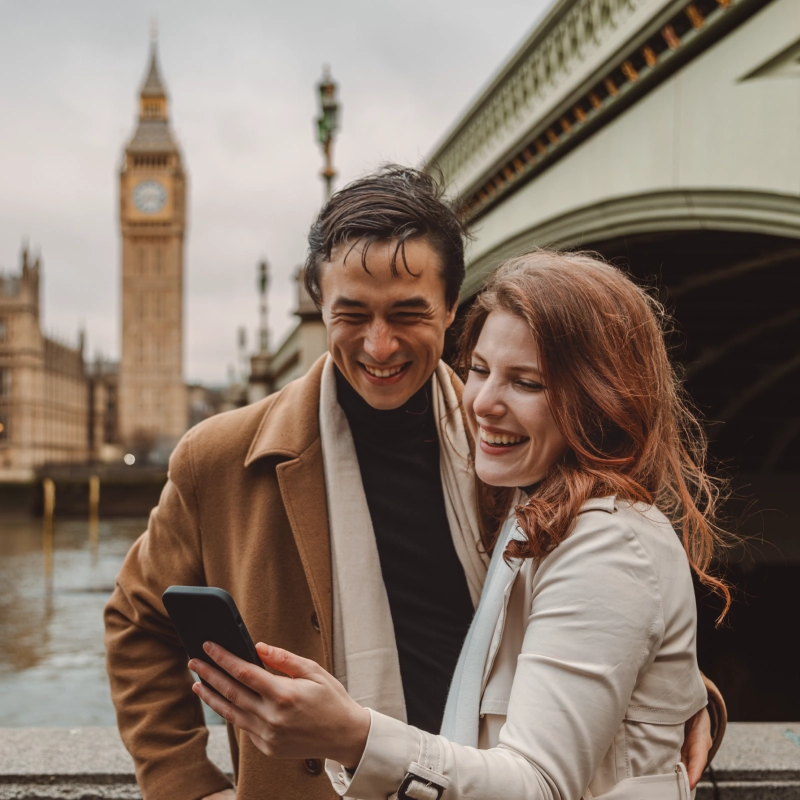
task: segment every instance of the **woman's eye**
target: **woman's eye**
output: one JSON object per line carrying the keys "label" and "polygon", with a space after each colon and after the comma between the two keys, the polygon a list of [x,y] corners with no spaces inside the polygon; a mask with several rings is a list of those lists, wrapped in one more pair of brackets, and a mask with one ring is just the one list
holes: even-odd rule
{"label": "woman's eye", "polygon": [[480,375],[485,375],[489,374],[489,371],[483,367],[478,366],[474,365],[469,366],[469,371],[473,372]]}
{"label": "woman's eye", "polygon": [[520,387],[526,390],[531,391],[541,391],[545,389],[544,385],[538,382],[521,380],[517,382]]}

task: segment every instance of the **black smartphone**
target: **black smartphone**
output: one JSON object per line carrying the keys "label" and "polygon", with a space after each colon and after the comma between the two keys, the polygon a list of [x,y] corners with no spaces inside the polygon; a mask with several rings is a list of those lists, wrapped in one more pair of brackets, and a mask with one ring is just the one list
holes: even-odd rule
{"label": "black smartphone", "polygon": [[162,594],[162,600],[189,658],[199,659],[224,672],[203,650],[203,644],[208,641],[216,643],[242,659],[263,668],[263,664],[257,655],[254,644],[231,595],[223,589],[213,587],[171,586]]}

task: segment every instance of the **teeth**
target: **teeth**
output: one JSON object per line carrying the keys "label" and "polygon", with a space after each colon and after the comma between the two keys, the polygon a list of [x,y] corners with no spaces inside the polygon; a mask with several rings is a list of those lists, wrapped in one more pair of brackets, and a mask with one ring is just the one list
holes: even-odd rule
{"label": "teeth", "polygon": [[385,378],[391,377],[398,374],[402,371],[404,365],[401,365],[395,368],[387,369],[379,369],[363,365],[368,373],[376,377]]}
{"label": "teeth", "polygon": [[501,434],[493,434],[486,431],[482,428],[480,428],[480,438],[487,443],[495,445],[510,445],[517,444],[525,440],[527,437],[517,435]]}

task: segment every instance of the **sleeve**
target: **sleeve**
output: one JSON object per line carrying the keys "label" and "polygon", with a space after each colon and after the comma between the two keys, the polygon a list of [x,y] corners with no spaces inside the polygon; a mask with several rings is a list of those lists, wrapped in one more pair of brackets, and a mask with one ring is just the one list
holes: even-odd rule
{"label": "sleeve", "polygon": [[591,511],[580,516],[574,532],[541,562],[533,579],[530,612],[512,686],[506,722],[500,732],[498,746],[487,751],[460,745],[411,727],[373,711],[371,729],[363,757],[353,776],[334,764],[328,764],[328,774],[338,794],[363,800],[376,800],[393,795],[409,773],[420,776],[419,797],[426,797],[425,782],[446,788],[449,800],[525,797],[531,800],[577,800],[583,795],[618,731],[641,671],[650,663],[664,632],[658,581],[648,556],[631,529],[604,511]]}
{"label": "sleeve", "polygon": [[206,757],[207,732],[200,701],[190,689],[192,681],[185,653],[162,604],[160,596],[169,585],[205,585],[191,453],[192,431],[188,432],[170,459],[169,477],[145,533],[137,540],[126,558],[105,611],[107,667],[120,734],[135,763],[137,779],[145,800],[194,800],[231,786],[229,779]]}

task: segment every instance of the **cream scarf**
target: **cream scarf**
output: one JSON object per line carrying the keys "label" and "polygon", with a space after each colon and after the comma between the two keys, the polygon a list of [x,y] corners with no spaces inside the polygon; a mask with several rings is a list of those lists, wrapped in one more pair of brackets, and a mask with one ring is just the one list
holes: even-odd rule
{"label": "cream scarf", "polygon": [[[329,356],[323,368],[320,398],[320,430],[329,517],[333,588],[333,639],[334,673],[355,700],[361,704],[405,722],[407,718],[397,650],[387,593],[383,582],[377,548],[352,436],[346,417],[337,400],[333,359]],[[439,435],[441,477],[448,521],[456,552],[464,569],[473,603],[477,607],[490,558],[479,548],[480,539],[475,496],[474,475],[469,462],[469,443],[458,407],[459,402],[451,381],[452,371],[440,360],[433,376],[433,410]]]}

